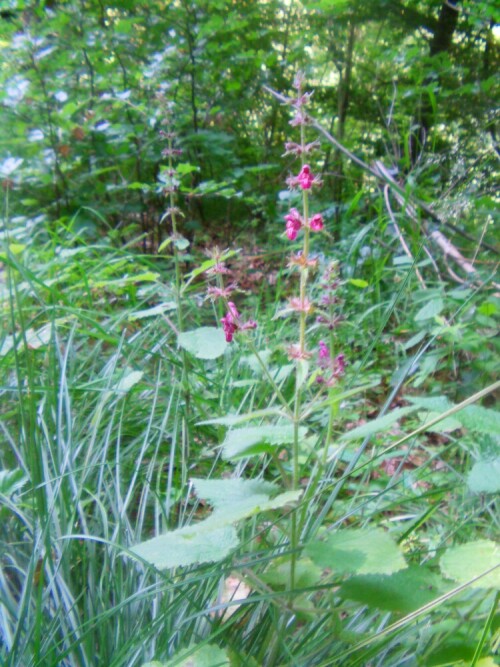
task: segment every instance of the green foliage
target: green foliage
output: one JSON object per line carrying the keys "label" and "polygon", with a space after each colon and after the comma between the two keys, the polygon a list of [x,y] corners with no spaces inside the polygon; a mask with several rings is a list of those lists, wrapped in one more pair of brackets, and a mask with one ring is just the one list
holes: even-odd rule
{"label": "green foliage", "polygon": [[[440,3],[374,1],[266,2],[17,2],[0,11],[0,186],[4,195],[0,233],[0,662],[8,666],[256,665],[491,665],[496,644],[498,588],[497,518],[499,418],[491,403],[498,367],[498,296],[493,274],[498,260],[492,232],[496,203],[493,107],[496,96],[496,6],[492,0],[465,2],[448,44],[440,28]],[[295,313],[289,298],[298,291],[288,247],[284,248],[282,218],[304,195],[285,189],[285,175],[298,173],[297,163],[281,155],[290,130],[288,109],[269,90],[287,93],[299,67],[314,88],[306,133],[321,146],[306,158],[325,184],[307,204],[325,219],[325,232],[314,237],[310,271],[299,279],[316,303],[313,317]],[[236,329],[254,317],[259,326],[228,344],[217,323],[224,314],[223,302],[208,305],[205,280],[221,289],[217,269],[226,262],[239,286],[233,297],[243,315]],[[319,340],[335,355],[345,354],[346,376],[329,383],[318,357]],[[182,155],[173,169],[157,137],[167,115]],[[297,320],[308,346],[300,361],[290,358],[289,345],[297,339]],[[335,266],[334,300],[325,306],[325,274]],[[175,181],[175,214],[165,212],[165,195]]]}

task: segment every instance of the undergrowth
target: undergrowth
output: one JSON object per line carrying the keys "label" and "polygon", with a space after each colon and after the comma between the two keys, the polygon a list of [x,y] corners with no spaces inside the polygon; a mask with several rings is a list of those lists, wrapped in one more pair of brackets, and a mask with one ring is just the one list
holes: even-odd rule
{"label": "undergrowth", "polygon": [[286,206],[267,239],[242,238],[242,248],[259,245],[263,280],[254,291],[240,289],[250,261],[241,248],[215,249],[203,257],[182,234],[182,212],[174,196],[184,176],[175,169],[174,132],[168,128],[168,164],[160,182],[168,201],[164,224],[170,230],[160,256],[139,255],[132,247],[116,247],[110,239],[89,239],[77,225],[77,216],[60,230],[33,227],[11,215],[7,187],[2,236],[0,382],[1,473],[0,656],[5,666],[240,665],[407,665],[493,665],[498,647],[498,518],[494,512],[498,481],[498,414],[489,406],[493,395],[495,307],[487,276],[459,287],[446,285],[424,258],[393,262],[398,240],[388,256],[362,251],[385,225],[368,225],[332,249],[328,215],[314,207],[320,159],[301,78],[289,103],[301,140],[286,146],[292,157]]}

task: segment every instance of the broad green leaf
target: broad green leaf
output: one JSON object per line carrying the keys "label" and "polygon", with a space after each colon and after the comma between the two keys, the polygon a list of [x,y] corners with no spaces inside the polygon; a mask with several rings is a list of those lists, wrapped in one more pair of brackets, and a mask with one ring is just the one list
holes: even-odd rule
{"label": "broad green leaf", "polygon": [[344,582],[338,591],[339,595],[344,598],[351,599],[371,607],[407,614],[430,602],[453,587],[444,581],[441,577],[425,567],[413,566],[389,575],[377,574],[352,576]]}
{"label": "broad green leaf", "polygon": [[213,527],[209,530],[204,529],[204,521],[192,526],[172,531],[160,536],[141,543],[132,549],[133,553],[160,569],[164,569],[201,563],[214,562],[222,560],[232,551],[237,548],[239,542],[236,529],[230,525],[217,529]]}
{"label": "broad green leaf", "polygon": [[[288,423],[281,425],[270,425],[252,426],[230,430],[227,434],[222,446],[223,448],[223,458],[227,460],[247,456],[259,454],[263,452],[268,451],[274,447],[291,443],[294,441],[294,429],[293,424]],[[299,427],[299,438],[304,439],[307,432],[307,427]]]}
{"label": "broad green leaf", "polygon": [[[453,415],[453,419],[461,423],[466,429],[486,434],[495,435],[500,434],[500,412],[478,405],[469,405]],[[435,413],[444,413],[455,406],[445,396],[427,397],[411,396],[407,398],[411,403]],[[427,414],[426,419],[431,420]]]}
{"label": "broad green leaf", "polygon": [[[476,644],[470,641],[468,642],[458,639],[447,640],[443,645],[440,645],[429,654],[426,658],[426,667],[459,667],[459,665],[466,665],[470,667],[470,661],[474,655]],[[466,660],[468,662],[461,662]]]}
{"label": "broad green leaf", "polygon": [[488,540],[478,540],[448,549],[440,560],[441,571],[443,575],[462,584],[466,583],[490,569],[495,568],[492,572],[472,583],[471,588],[491,588],[500,589],[500,545]]}
{"label": "broad green leaf", "polygon": [[194,330],[183,332],[178,335],[178,345],[199,359],[215,359],[224,354],[228,344],[222,330],[214,327],[201,327]]}
{"label": "broad green leaf", "polygon": [[178,175],[184,175],[197,171],[199,171],[199,167],[195,165],[193,165],[189,163],[178,163],[175,168],[176,171]]}
{"label": "broad green leaf", "polygon": [[199,522],[164,534],[141,543],[133,548],[132,552],[160,569],[191,565],[198,563],[215,562],[223,559],[237,547],[239,542],[234,524],[244,519],[261,512],[280,508],[295,502],[299,499],[302,491],[288,491],[273,498],[269,497],[276,492],[277,487],[273,483],[260,480],[229,479],[225,480],[213,480],[193,479],[193,484],[198,496],[208,501],[215,509],[209,517]]}
{"label": "broad green leaf", "polygon": [[403,344],[403,349],[406,350],[410,349],[422,341],[427,335],[427,331],[425,330],[421,330],[407,341]]}
{"label": "broad green leaf", "polygon": [[193,648],[187,649],[178,654],[175,658],[166,662],[162,667],[227,667],[231,664],[225,650],[220,648],[216,645],[206,644],[197,649],[193,653]]}
{"label": "broad green leaf", "polygon": [[215,508],[224,507],[228,502],[237,503],[245,500],[250,496],[258,496],[262,495],[269,496],[278,492],[279,488],[276,484],[262,480],[245,480],[240,478],[230,479],[209,479],[193,478],[191,481],[196,491],[197,496],[207,501]]}
{"label": "broad green leaf", "polygon": [[455,416],[460,420],[465,428],[474,431],[485,434],[500,435],[500,412],[495,410],[478,405],[472,405],[466,407]]}
{"label": "broad green leaf", "polygon": [[473,466],[467,477],[467,484],[470,490],[474,493],[498,493],[500,490],[500,457],[495,459],[476,462]]}
{"label": "broad green leaf", "polygon": [[[461,428],[462,424],[457,416],[453,414],[453,416],[442,419],[438,422],[430,426],[428,430],[435,433],[443,433],[452,432]],[[418,415],[422,423],[429,423],[441,416],[441,412],[436,413],[432,412],[427,412]]]}
{"label": "broad green leaf", "polygon": [[353,429],[343,434],[340,439],[344,441],[364,438],[378,432],[386,429],[403,417],[415,411],[417,408],[408,406],[403,408],[398,408],[387,414],[377,418],[367,423]]}
{"label": "broad green leaf", "polygon": [[[290,577],[290,560],[286,557],[273,562],[260,577],[262,581],[270,586],[275,590],[284,590],[289,583]],[[308,558],[301,558],[296,562],[295,577],[295,584],[296,588],[305,588],[314,586],[319,582],[322,572],[321,568]]]}
{"label": "broad green leaf", "polygon": [[441,313],[444,307],[444,303],[441,298],[437,298],[431,300],[422,307],[415,316],[415,321],[422,321],[432,319]]}
{"label": "broad green leaf", "polygon": [[334,574],[390,574],[406,568],[406,562],[398,546],[391,536],[382,530],[383,529],[344,529],[332,534],[324,541],[315,541],[307,546],[305,552],[317,564],[322,567],[331,569]]}

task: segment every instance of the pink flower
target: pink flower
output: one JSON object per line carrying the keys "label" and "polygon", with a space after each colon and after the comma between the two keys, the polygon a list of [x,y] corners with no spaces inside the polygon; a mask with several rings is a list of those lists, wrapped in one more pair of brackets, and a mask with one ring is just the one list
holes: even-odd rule
{"label": "pink flower", "polygon": [[323,341],[319,341],[319,347],[318,356],[320,361],[329,360],[330,358],[330,352],[325,342]]}
{"label": "pink flower", "polygon": [[345,364],[346,366],[345,358],[344,354],[340,353],[335,359],[335,366],[334,375],[338,377],[344,375],[345,371]]}
{"label": "pink flower", "polygon": [[241,323],[239,314],[234,303],[232,302],[228,302],[228,311],[225,317],[221,318],[221,321],[225,335],[226,340],[228,343],[232,342],[235,332],[239,330],[245,330],[257,328],[257,324],[255,321],[251,320],[245,323]]}
{"label": "pink flower", "polygon": [[323,219],[321,214],[314,214],[309,221],[309,226],[312,231],[316,232],[320,231],[324,228],[324,224]]}
{"label": "pink flower", "polygon": [[292,208],[288,214],[284,218],[286,222],[286,232],[288,239],[292,241],[296,239],[298,233],[302,226],[302,219],[297,209]]}
{"label": "pink flower", "polygon": [[309,165],[305,164],[302,168],[298,176],[297,177],[297,181],[301,188],[305,190],[311,189],[312,185],[313,185],[314,177],[311,172]]}
{"label": "pink flower", "polygon": [[226,340],[228,343],[232,342],[234,334],[237,329],[237,324],[235,320],[232,312],[231,307],[232,306],[236,312],[237,316],[238,316],[237,310],[230,301],[228,305],[229,310],[225,317],[221,318],[221,323],[222,323],[225,336]]}

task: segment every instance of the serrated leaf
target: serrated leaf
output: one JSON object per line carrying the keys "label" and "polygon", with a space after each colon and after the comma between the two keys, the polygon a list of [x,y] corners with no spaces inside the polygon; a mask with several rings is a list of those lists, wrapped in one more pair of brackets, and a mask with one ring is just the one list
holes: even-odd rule
{"label": "serrated leaf", "polygon": [[244,480],[240,478],[230,479],[208,479],[194,478],[190,480],[196,491],[197,496],[207,501],[216,509],[222,507],[230,502],[233,503],[238,503],[252,496],[269,496],[278,492],[279,487],[272,482],[257,479],[255,480]]}
{"label": "serrated leaf", "polygon": [[500,546],[489,540],[478,540],[448,549],[440,560],[441,571],[444,576],[463,584],[480,575],[491,568],[496,568],[490,573],[472,583],[471,588],[491,588],[500,589]]}
{"label": "serrated leaf", "polygon": [[398,408],[387,414],[370,421],[343,434],[340,439],[344,441],[364,438],[378,432],[386,429],[400,419],[405,416],[416,410],[416,407],[410,406],[402,408]]}
{"label": "serrated leaf", "polygon": [[470,405],[459,412],[456,417],[461,420],[464,427],[470,430],[485,434],[500,435],[500,412],[495,410],[478,405]]}
{"label": "serrated leaf", "polygon": [[160,569],[164,569],[222,560],[238,546],[239,542],[234,524],[244,519],[261,512],[279,508],[297,501],[302,491],[289,491],[270,498],[277,488],[273,483],[260,480],[229,479],[225,480],[211,480],[195,479],[191,481],[199,496],[208,501],[215,509],[209,517],[197,523],[167,533],[138,544],[130,551]]}
{"label": "serrated leaf", "polygon": [[[461,428],[462,428],[462,422],[454,415],[443,419],[429,427],[428,431],[435,433],[443,433],[452,432]],[[419,415],[419,417],[423,423],[427,422],[431,423],[433,420],[438,418],[443,413],[426,412],[425,414]]]}
{"label": "serrated leaf", "polygon": [[310,556],[315,563],[322,567],[331,569],[335,574],[390,574],[406,568],[406,562],[398,546],[391,536],[381,529],[345,529],[332,534],[324,541],[317,541],[310,544],[306,547],[305,553]]}
{"label": "serrated leaf", "polygon": [[201,327],[191,331],[183,332],[178,335],[178,345],[199,359],[215,359],[224,354],[228,344],[222,330],[214,327]]}
{"label": "serrated leaf", "polygon": [[467,484],[470,490],[474,493],[496,493],[500,491],[500,458],[490,460],[478,461],[473,466],[467,477]]}
{"label": "serrated leaf", "polygon": [[[453,415],[453,419],[459,421],[466,429],[486,434],[495,435],[500,434],[500,412],[478,405],[469,405]],[[411,396],[407,398],[411,403],[420,407],[436,413],[444,413],[451,409],[455,406],[445,396],[427,397]]]}
{"label": "serrated leaf", "polygon": [[441,313],[444,307],[444,303],[441,298],[437,298],[431,300],[422,307],[415,316],[415,321],[422,321],[432,319]]}
{"label": "serrated leaf", "polygon": [[[234,429],[228,432],[222,446],[223,450],[223,458],[227,460],[242,457],[259,454],[264,451],[268,451],[277,446],[289,444],[294,441],[294,429],[293,424],[288,423],[281,425],[269,425],[251,426],[238,429]],[[305,438],[307,431],[307,427],[299,427],[299,439]]]}
{"label": "serrated leaf", "polygon": [[214,562],[222,560],[238,546],[239,542],[236,530],[233,526],[226,526],[218,529],[212,528],[204,531],[203,521],[193,526],[171,531],[161,536],[150,539],[134,547],[131,551],[141,558],[147,561],[159,569],[164,569],[201,563]]}
{"label": "serrated leaf", "polygon": [[378,574],[353,576],[343,583],[338,592],[341,597],[353,600],[377,608],[407,614],[430,602],[452,588],[441,577],[425,567],[412,566],[389,575],[382,575]]}

